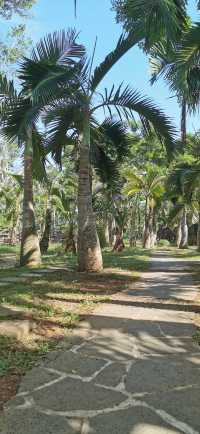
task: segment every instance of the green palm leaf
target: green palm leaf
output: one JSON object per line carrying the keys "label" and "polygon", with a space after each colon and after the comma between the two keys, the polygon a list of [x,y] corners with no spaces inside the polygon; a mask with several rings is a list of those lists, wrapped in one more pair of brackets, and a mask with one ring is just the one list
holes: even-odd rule
{"label": "green palm leaf", "polygon": [[168,118],[164,114],[149,98],[143,96],[137,91],[133,90],[128,86],[123,89],[121,84],[115,91],[114,85],[109,93],[106,89],[104,95],[101,95],[102,99],[102,103],[93,109],[93,111],[101,107],[107,108],[111,116],[113,107],[117,112],[121,119],[124,115],[127,119],[131,117],[134,118],[135,111],[139,116],[146,131],[151,131],[151,125],[154,129],[159,138],[162,138],[165,144],[168,156],[172,155],[174,148],[175,129]]}
{"label": "green palm leaf", "polygon": [[137,34],[132,32],[127,36],[126,34],[122,34],[120,37],[115,49],[108,54],[105,59],[99,66],[95,68],[93,75],[91,78],[91,90],[94,91],[105,76],[109,71],[128,50],[140,41],[142,37],[141,33]]}

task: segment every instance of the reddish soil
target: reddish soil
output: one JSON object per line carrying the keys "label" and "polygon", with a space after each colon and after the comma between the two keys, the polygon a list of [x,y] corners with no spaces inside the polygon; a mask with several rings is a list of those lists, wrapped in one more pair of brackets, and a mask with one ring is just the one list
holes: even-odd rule
{"label": "reddish soil", "polygon": [[21,379],[21,375],[19,374],[9,374],[0,378],[0,412],[3,408],[3,405],[17,393],[18,387],[20,383]]}

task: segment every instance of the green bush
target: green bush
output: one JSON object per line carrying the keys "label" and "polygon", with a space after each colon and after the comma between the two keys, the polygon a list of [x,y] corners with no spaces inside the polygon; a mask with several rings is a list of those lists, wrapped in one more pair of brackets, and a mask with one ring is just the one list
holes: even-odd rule
{"label": "green bush", "polygon": [[157,245],[161,247],[169,247],[170,246],[170,242],[169,241],[165,239],[162,239],[158,241]]}

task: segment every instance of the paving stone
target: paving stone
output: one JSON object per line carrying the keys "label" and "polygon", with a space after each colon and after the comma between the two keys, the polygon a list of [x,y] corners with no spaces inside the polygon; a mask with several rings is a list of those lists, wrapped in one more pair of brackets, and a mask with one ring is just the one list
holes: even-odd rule
{"label": "paving stone", "polygon": [[88,430],[85,432],[89,433],[102,434],[182,434],[182,431],[174,427],[170,424],[163,420],[157,415],[152,411],[148,409],[140,407],[134,407],[127,410],[114,412],[106,415],[98,416],[96,418],[88,420],[86,425]]}
{"label": "paving stone", "polygon": [[18,411],[13,411],[6,413],[2,425],[2,429],[1,434],[76,434],[81,432],[82,421],[80,420],[61,418],[54,416],[48,416],[40,413],[32,409],[20,410],[20,417]]}
{"label": "paving stone", "polygon": [[195,366],[189,362],[184,360],[184,358],[177,358],[175,359],[164,359],[162,358],[157,360],[153,358],[152,359],[140,360],[134,363],[128,374],[126,382],[126,388],[129,392],[136,393],[163,391],[167,391],[177,386],[181,387],[188,385],[188,378],[191,385],[192,384],[200,384],[200,366]]}
{"label": "paving stone", "polygon": [[124,400],[124,396],[119,392],[112,391],[104,389],[105,388],[98,387],[91,383],[85,383],[79,380],[68,378],[59,383],[55,384],[49,388],[38,391],[33,394],[35,400],[37,404],[43,408],[60,411],[83,410],[96,410],[108,407],[117,405]]}
{"label": "paving stone", "polygon": [[164,394],[160,393],[145,398],[145,400],[148,404],[160,409],[164,410],[168,413],[173,417],[192,427],[193,431],[191,430],[192,434],[200,433],[200,386],[196,387],[195,384],[193,386],[189,376],[188,379],[188,386],[179,390],[170,391]]}
{"label": "paving stone", "polygon": [[121,381],[123,377],[126,373],[126,365],[124,364],[116,363],[112,363],[111,365],[106,368],[96,377],[95,382],[101,384],[108,386],[116,387]]}
{"label": "paving stone", "polygon": [[123,361],[132,358],[134,355],[133,348],[133,344],[129,340],[129,336],[121,334],[121,340],[116,339],[112,339],[112,337],[108,336],[96,338],[93,342],[89,342],[81,349],[80,349],[79,353],[84,355],[103,357],[113,360]]}
{"label": "paving stone", "polygon": [[48,368],[52,368],[69,374],[74,374],[87,377],[92,375],[98,370],[105,365],[105,361],[97,358],[88,358],[87,356],[83,356],[78,353],[74,353],[70,351],[59,351],[53,361],[47,363],[46,365]]}
{"label": "paving stone", "polygon": [[23,379],[19,389],[19,393],[30,391],[45,384],[50,382],[60,377],[58,376],[60,375],[47,371],[46,369],[38,367],[34,367],[31,371],[29,371]]}

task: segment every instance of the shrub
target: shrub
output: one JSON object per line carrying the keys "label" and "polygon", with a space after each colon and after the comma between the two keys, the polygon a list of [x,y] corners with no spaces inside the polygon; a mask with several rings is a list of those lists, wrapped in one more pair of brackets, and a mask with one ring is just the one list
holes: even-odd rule
{"label": "shrub", "polygon": [[161,247],[169,247],[170,246],[170,242],[169,241],[165,239],[162,239],[158,241],[157,245]]}

